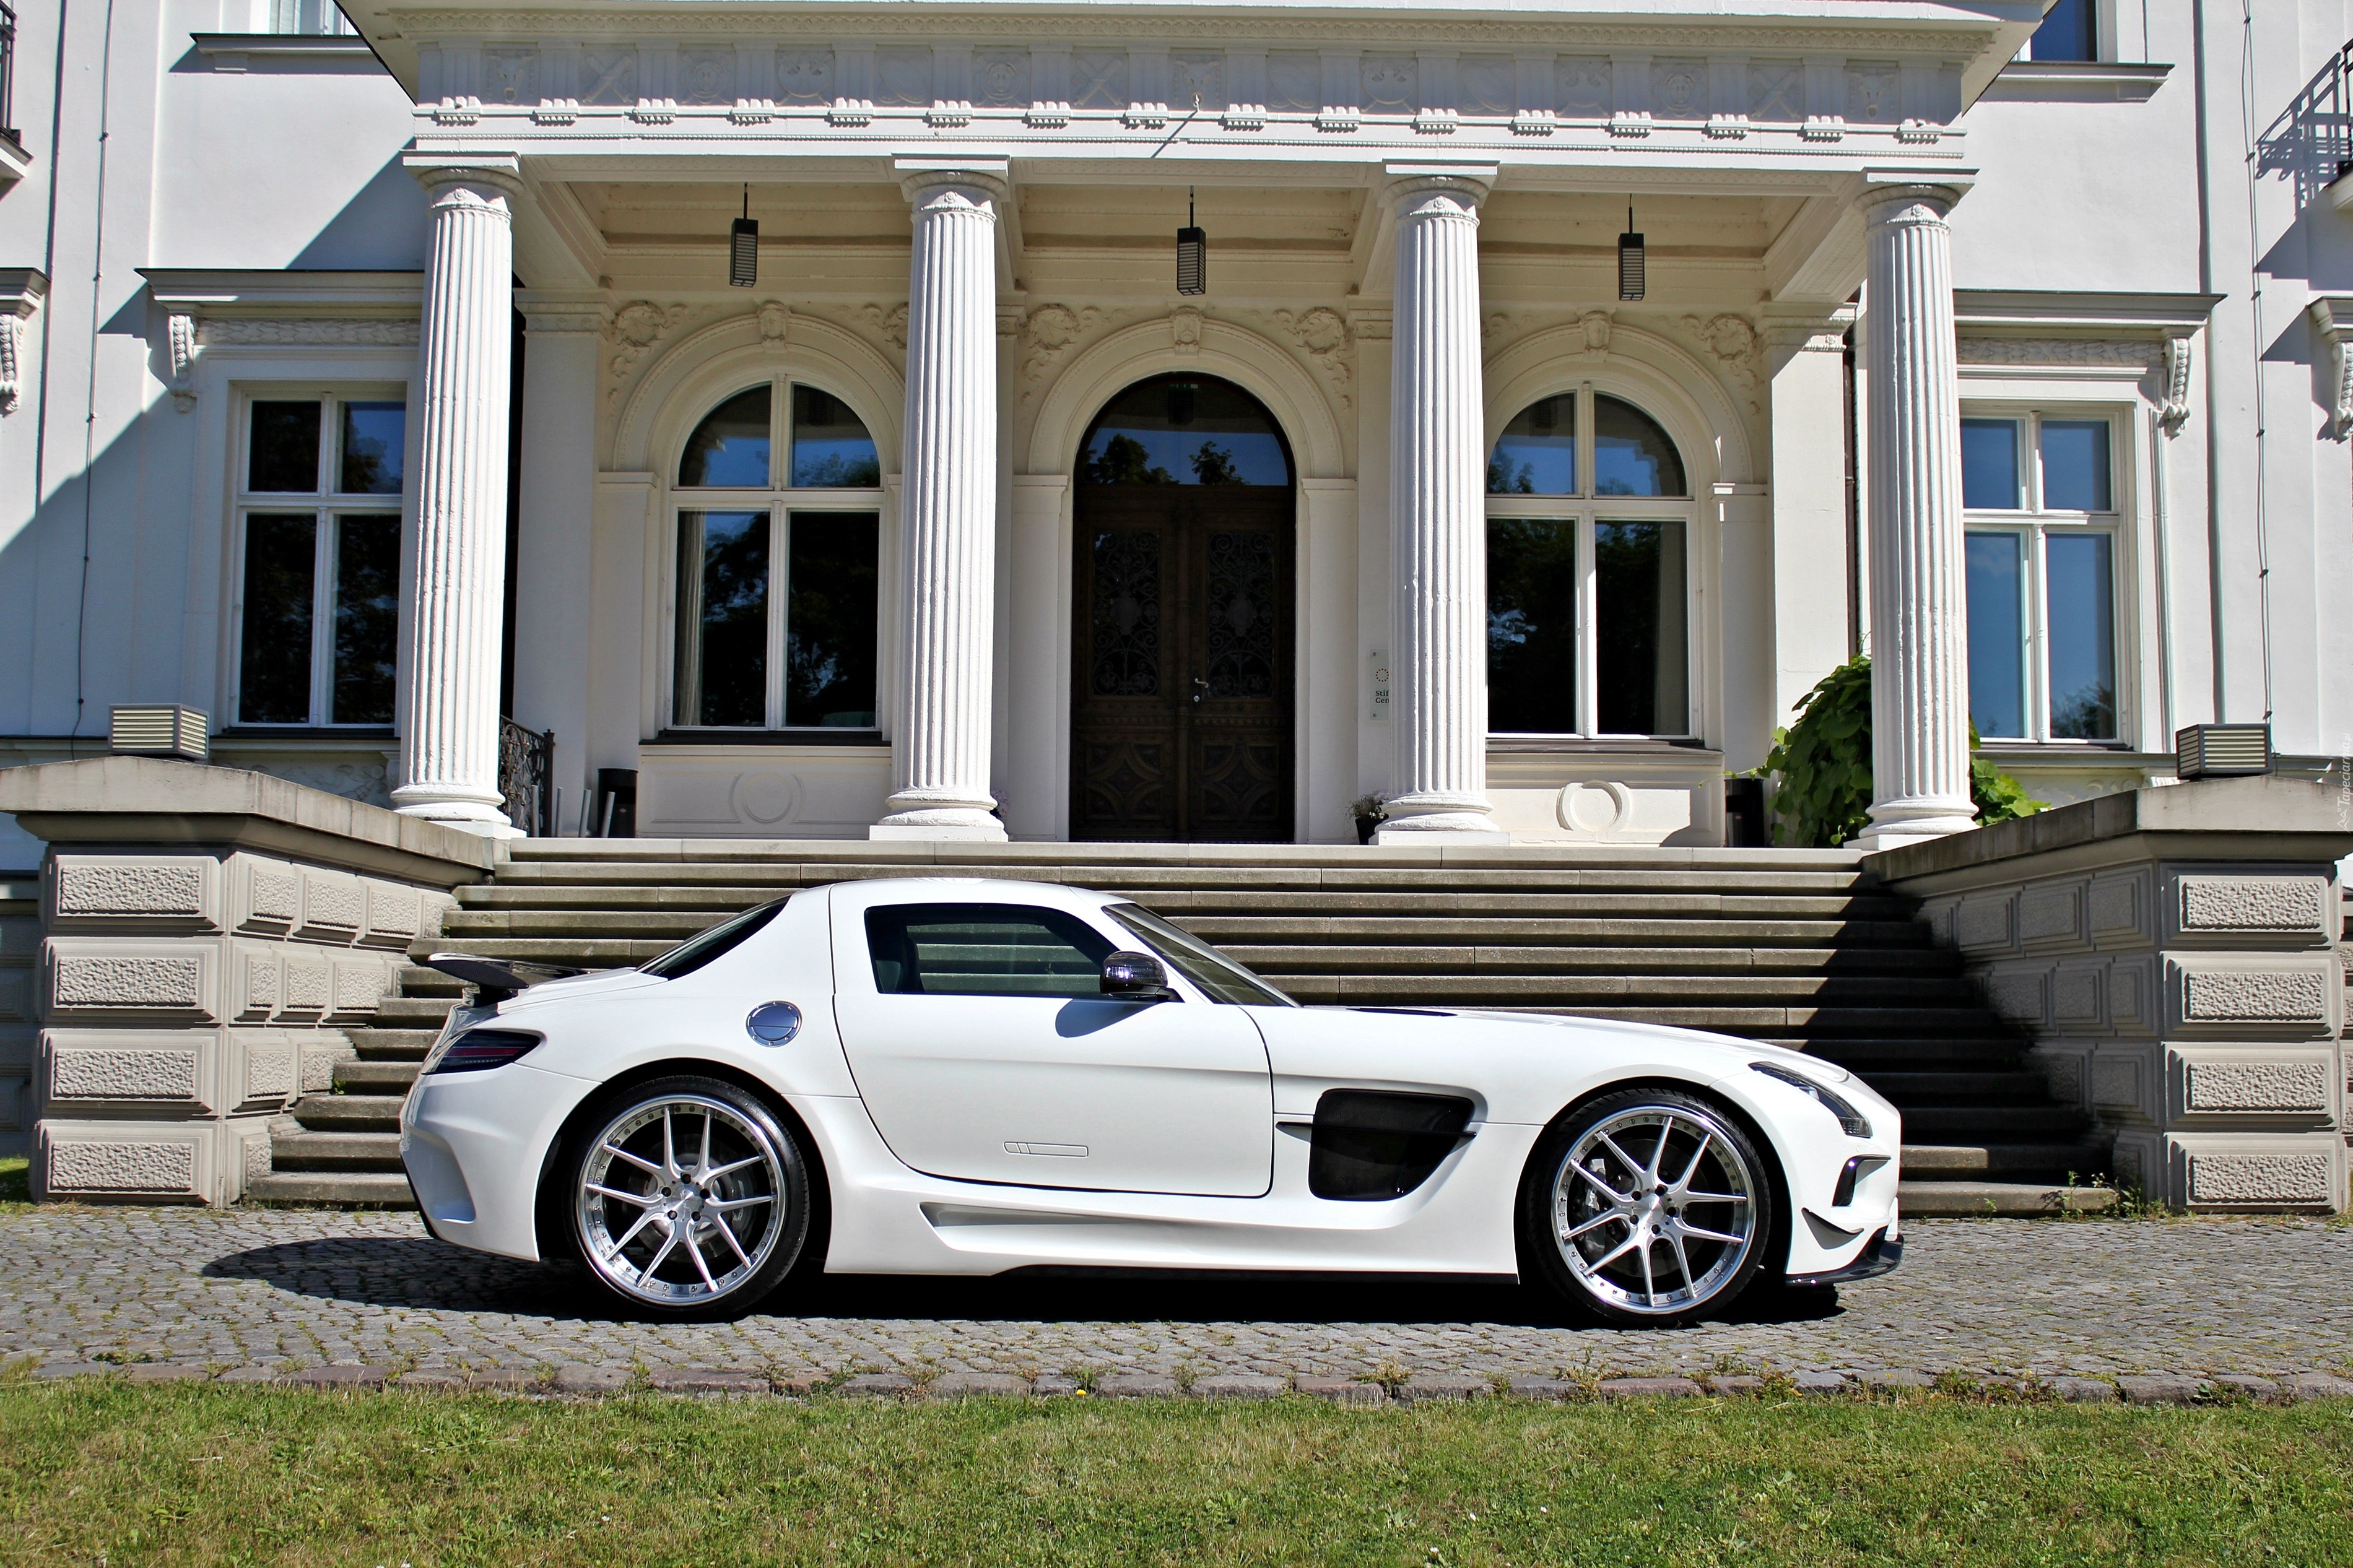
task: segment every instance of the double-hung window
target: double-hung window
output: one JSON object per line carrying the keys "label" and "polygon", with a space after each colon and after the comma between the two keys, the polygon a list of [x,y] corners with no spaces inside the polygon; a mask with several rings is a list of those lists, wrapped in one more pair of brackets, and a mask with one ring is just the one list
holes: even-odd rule
{"label": "double-hung window", "polygon": [[389,726],[394,720],[406,406],[395,396],[320,395],[255,397],[247,403],[237,509],[235,618],[237,724],[284,727]]}
{"label": "double-hung window", "polygon": [[1651,416],[1626,401],[1586,388],[1544,398],[1520,412],[1505,427],[1490,457],[1487,487],[1488,730],[1498,735],[1678,738],[1694,733],[1688,603],[1691,540],[1696,515],[1684,465],[1672,439]]}
{"label": "double-hung window", "polygon": [[1971,718],[1983,740],[2116,742],[2124,734],[2119,686],[2118,595],[2123,566],[2115,421],[2106,416],[2060,411],[1971,411],[1962,420]]}
{"label": "double-hung window", "polygon": [[758,384],[728,396],[696,426],[682,451],[675,481],[676,596],[672,726],[679,730],[810,731],[809,739],[870,737],[877,731],[881,477],[878,452],[863,421],[840,400],[816,386],[779,381]]}

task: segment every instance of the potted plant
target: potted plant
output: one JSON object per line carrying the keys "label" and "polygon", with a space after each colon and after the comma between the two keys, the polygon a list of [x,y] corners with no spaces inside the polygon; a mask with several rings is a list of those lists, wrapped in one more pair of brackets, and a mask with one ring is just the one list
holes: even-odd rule
{"label": "potted plant", "polygon": [[1380,794],[1372,794],[1359,797],[1351,803],[1349,809],[1355,823],[1359,845],[1368,845],[1386,816],[1387,796]]}

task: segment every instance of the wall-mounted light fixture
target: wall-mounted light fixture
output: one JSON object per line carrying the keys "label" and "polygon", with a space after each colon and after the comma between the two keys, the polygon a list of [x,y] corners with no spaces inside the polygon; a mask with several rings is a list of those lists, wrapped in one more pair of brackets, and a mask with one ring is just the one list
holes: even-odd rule
{"label": "wall-mounted light fixture", "polygon": [[748,183],[744,189],[744,215],[733,222],[730,245],[730,285],[741,288],[754,288],[757,279],[758,223],[748,216]]}
{"label": "wall-mounted light fixture", "polygon": [[1618,253],[1619,290],[1620,301],[1638,302],[1644,299],[1646,291],[1646,254],[1644,235],[1633,229],[1633,207],[1630,199],[1628,230],[1620,237]]}
{"label": "wall-mounted light fixture", "polygon": [[1188,223],[1176,232],[1176,289],[1181,295],[1197,296],[1206,293],[1206,233],[1195,224],[1193,191],[1188,187]]}

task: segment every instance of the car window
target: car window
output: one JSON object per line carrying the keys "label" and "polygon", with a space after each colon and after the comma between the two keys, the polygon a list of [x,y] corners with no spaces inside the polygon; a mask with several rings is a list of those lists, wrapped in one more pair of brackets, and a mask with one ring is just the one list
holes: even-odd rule
{"label": "car window", "polygon": [[981,903],[932,903],[874,907],[865,912],[866,931],[877,991],[887,994],[1074,997],[1100,995],[1100,963],[1113,950],[1113,942],[1072,914],[1047,909]]}
{"label": "car window", "polygon": [[684,976],[718,959],[757,932],[783,909],[789,898],[763,904],[712,926],[658,957],[639,966],[640,972],[666,979]]}
{"label": "car window", "polygon": [[1231,1004],[1294,1006],[1299,1005],[1210,945],[1140,906],[1124,904],[1109,907],[1108,913],[1217,1002]]}

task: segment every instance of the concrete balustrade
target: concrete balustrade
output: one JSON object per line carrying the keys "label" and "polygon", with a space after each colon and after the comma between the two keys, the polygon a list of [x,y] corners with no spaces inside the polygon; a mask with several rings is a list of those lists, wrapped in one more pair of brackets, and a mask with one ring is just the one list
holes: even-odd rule
{"label": "concrete balustrade", "polygon": [[[336,1063],[353,1054],[342,1030],[372,1020],[414,941],[437,931],[452,887],[484,878],[493,862],[494,840],[260,774],[147,759],[111,757],[0,772],[0,805],[49,844],[39,876],[37,948],[11,912],[6,951],[28,950],[24,976],[30,1050],[31,1183],[36,1198],[231,1203],[269,1165],[270,1121],[304,1093],[329,1089]],[[0,1034],[0,1050],[26,1048]]]}
{"label": "concrete balustrade", "polygon": [[2023,819],[1866,856],[1863,866],[1922,904],[1940,943],[1958,949],[1991,1006],[2033,1038],[2031,1053],[2061,1100],[2081,1104],[2115,1140],[2115,1173],[2168,1202],[2195,1209],[2333,1209],[2348,1206],[2343,919],[2336,862],[2353,848],[2337,793],[2273,776],[2210,781],[2112,795]]}

